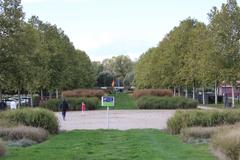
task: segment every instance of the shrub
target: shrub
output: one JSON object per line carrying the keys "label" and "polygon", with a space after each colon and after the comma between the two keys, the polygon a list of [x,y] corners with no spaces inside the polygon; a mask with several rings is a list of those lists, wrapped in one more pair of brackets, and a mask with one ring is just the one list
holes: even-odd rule
{"label": "shrub", "polygon": [[198,139],[210,139],[213,134],[217,132],[217,127],[192,127],[190,128],[186,128],[181,130],[181,137],[185,143],[186,142],[191,138]]}
{"label": "shrub", "polygon": [[193,99],[189,99],[182,97],[163,97],[149,96],[145,96],[140,98],[137,100],[137,107],[140,109],[190,109],[197,108],[197,101],[191,100]]}
{"label": "shrub", "polygon": [[[88,111],[89,110],[94,110],[98,108],[99,108],[100,100],[98,98],[94,98],[95,97],[91,98],[67,98],[66,100],[69,104],[69,110],[76,111],[74,110],[79,110],[81,109],[80,105],[81,106],[82,101],[84,101],[86,105]],[[60,109],[59,107],[62,102],[62,100],[60,99],[52,99],[50,100],[49,100],[41,105],[40,107],[50,109],[48,110],[56,111],[60,111]]]}
{"label": "shrub", "polygon": [[96,89],[78,89],[74,90],[64,91],[63,94],[64,97],[98,97],[100,99],[105,93],[105,91],[104,90]]}
{"label": "shrub", "polygon": [[167,96],[171,96],[173,95],[172,90],[166,89],[143,89],[139,90],[135,90],[133,94],[133,95],[135,98],[139,98],[143,96],[162,96],[160,97]]}
{"label": "shrub", "polygon": [[[233,160],[239,160],[240,158],[240,128],[238,127],[230,130],[226,130],[222,132],[218,132],[217,134],[213,136],[212,141],[212,146],[215,153],[219,152],[223,154],[226,158],[226,159]],[[216,154],[217,156],[219,155],[217,154]]]}
{"label": "shrub", "polygon": [[33,146],[31,145],[37,144],[37,142],[32,140],[23,138],[23,139],[11,141],[8,142],[8,146],[13,147],[24,147]]}
{"label": "shrub", "polygon": [[221,110],[223,111],[215,110],[203,110],[199,110],[195,111],[177,111],[173,117],[168,120],[167,125],[168,131],[173,134],[179,134],[181,130],[181,129],[189,127],[198,126],[204,127],[208,127],[220,125],[229,124],[235,124],[236,122],[240,122],[240,110]]}
{"label": "shrub", "polygon": [[58,119],[56,117],[53,112],[45,109],[35,108],[36,109],[29,108],[25,108],[23,109],[13,110],[5,111],[0,113],[0,117],[1,117],[4,119],[8,120],[13,123],[19,123],[28,126],[36,127],[37,128],[39,127],[45,129],[51,133],[57,133],[59,129]]}
{"label": "shrub", "polygon": [[2,140],[0,140],[0,156],[4,156],[6,152],[6,149],[4,143],[3,144]]}
{"label": "shrub", "polygon": [[48,132],[45,130],[41,128],[30,127],[26,126],[17,126],[19,127],[9,128],[0,128],[0,136],[8,140],[14,140],[27,139],[32,140],[36,142],[41,142],[47,139],[48,135]]}

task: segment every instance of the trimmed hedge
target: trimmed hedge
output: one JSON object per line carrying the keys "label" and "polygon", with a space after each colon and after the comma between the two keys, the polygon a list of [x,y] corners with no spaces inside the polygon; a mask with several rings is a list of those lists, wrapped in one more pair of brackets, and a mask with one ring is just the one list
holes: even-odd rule
{"label": "trimmed hedge", "polygon": [[0,113],[0,118],[11,122],[12,123],[19,123],[26,126],[30,126],[38,128],[39,127],[45,129],[51,133],[57,133],[59,129],[58,119],[56,117],[53,112],[45,109],[37,108],[25,108],[23,109],[11,110],[5,111]]}
{"label": "trimmed hedge", "polygon": [[197,108],[197,101],[190,99],[189,99],[182,97],[163,97],[149,96],[145,96],[140,98],[137,100],[137,107],[140,109],[190,109]]}
{"label": "trimmed hedge", "polygon": [[[66,98],[67,103],[68,101],[69,106],[69,110],[73,111],[80,110],[81,110],[81,105],[82,101],[84,101],[86,105],[86,109],[89,110],[95,110],[99,108],[100,104],[100,100],[98,98],[92,97],[94,98]],[[51,99],[41,104],[40,107],[48,109],[54,111],[60,111],[60,107],[59,107],[62,102],[62,100],[60,99]]]}
{"label": "trimmed hedge", "polygon": [[159,97],[167,96],[171,96],[173,95],[172,90],[168,89],[138,89],[140,90],[135,90],[133,94],[133,97],[138,98],[145,96],[161,96]]}
{"label": "trimmed hedge", "polygon": [[240,110],[199,110],[195,111],[177,111],[173,117],[168,120],[167,125],[168,131],[173,134],[179,134],[181,130],[181,129],[189,127],[197,126],[206,127],[210,127],[220,125],[231,124],[235,124],[236,122],[240,122]]}
{"label": "trimmed hedge", "polygon": [[74,90],[71,90],[65,91],[62,93],[64,97],[96,97],[101,98],[106,92],[104,90],[98,89],[78,89]]}

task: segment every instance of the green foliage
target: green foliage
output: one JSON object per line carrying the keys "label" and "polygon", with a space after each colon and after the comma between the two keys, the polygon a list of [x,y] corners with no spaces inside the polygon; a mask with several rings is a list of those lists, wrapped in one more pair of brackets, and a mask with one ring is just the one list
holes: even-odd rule
{"label": "green foliage", "polygon": [[[81,105],[83,101],[84,101],[86,105],[86,109],[89,110],[94,110],[99,108],[100,104],[100,100],[97,98],[66,98],[67,103],[68,101],[69,106],[69,110],[73,111],[80,110],[81,110]],[[61,110],[60,107],[59,107],[62,102],[62,100],[58,99],[51,99],[46,102],[42,104],[41,105],[42,108],[45,108],[54,111],[59,111]]]}
{"label": "green foliage", "polygon": [[81,131],[74,131],[62,133],[49,139],[47,142],[27,148],[10,148],[9,154],[1,159],[14,160],[36,160],[49,159],[47,160],[66,159],[70,160],[79,159],[91,160],[89,159],[108,160],[118,159],[125,160],[180,160],[213,160],[215,159],[209,152],[207,145],[191,145],[182,143],[178,137],[169,135],[156,130],[147,129],[145,130],[130,130],[126,131],[110,130]]}
{"label": "green foliage", "polygon": [[175,134],[179,134],[181,130],[181,129],[189,127],[198,126],[204,127],[208,127],[220,125],[229,124],[235,124],[236,122],[240,122],[240,110],[226,110],[220,111],[216,110],[212,110],[204,111],[198,110],[196,111],[177,111],[174,116],[175,117],[170,118],[167,123],[167,127],[170,133]]}
{"label": "green foliage", "polygon": [[137,107],[140,109],[192,109],[197,108],[197,101],[190,99],[189,99],[182,97],[163,97],[149,96],[145,96],[140,98],[137,100]]}
{"label": "green foliage", "polygon": [[102,87],[108,87],[112,85],[112,82],[114,78],[114,75],[109,71],[102,71],[104,72],[100,72],[98,75],[97,80],[97,86]]}
{"label": "green foliage", "polygon": [[45,129],[50,133],[54,134],[58,132],[59,128],[58,120],[57,119],[53,112],[50,111],[45,109],[37,108],[34,109],[30,108],[23,108],[25,109],[11,110],[5,111],[0,113],[0,115],[1,119],[5,119],[11,122],[15,123],[19,123],[27,126],[38,127]]}

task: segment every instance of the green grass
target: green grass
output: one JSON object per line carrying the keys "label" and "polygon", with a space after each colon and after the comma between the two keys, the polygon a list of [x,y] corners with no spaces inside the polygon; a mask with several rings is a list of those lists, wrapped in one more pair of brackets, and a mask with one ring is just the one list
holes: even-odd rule
{"label": "green grass", "polygon": [[118,93],[111,95],[115,97],[115,105],[114,109],[137,109],[135,101],[133,97],[128,94],[124,93]]}
{"label": "green grass", "polygon": [[43,159],[52,160],[126,160],[214,160],[214,157],[209,153],[207,145],[197,145],[183,144],[178,137],[169,135],[156,130],[147,129],[149,130],[131,130],[127,131],[107,130],[85,131],[73,131],[60,134],[43,143],[26,148],[10,148],[7,154],[4,158],[0,158],[0,160],[45,160]]}
{"label": "green grass", "polygon": [[[225,108],[223,103],[218,104],[217,105],[215,104],[209,104],[206,106],[215,108],[224,109]],[[240,103],[236,101],[235,102],[235,107],[236,109],[240,109]],[[229,108],[228,106],[227,108]],[[230,106],[230,108],[231,108],[231,107]]]}

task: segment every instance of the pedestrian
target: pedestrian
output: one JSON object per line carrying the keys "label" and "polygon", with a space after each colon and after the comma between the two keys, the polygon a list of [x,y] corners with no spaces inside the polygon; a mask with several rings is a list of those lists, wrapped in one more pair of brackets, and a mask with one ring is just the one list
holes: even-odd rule
{"label": "pedestrian", "polygon": [[82,113],[83,115],[86,110],[86,106],[83,100],[82,102],[81,109],[82,109]]}
{"label": "pedestrian", "polygon": [[69,108],[69,106],[66,100],[64,99],[61,105],[60,104],[60,108],[62,112],[62,116],[64,121],[65,121],[66,113]]}

